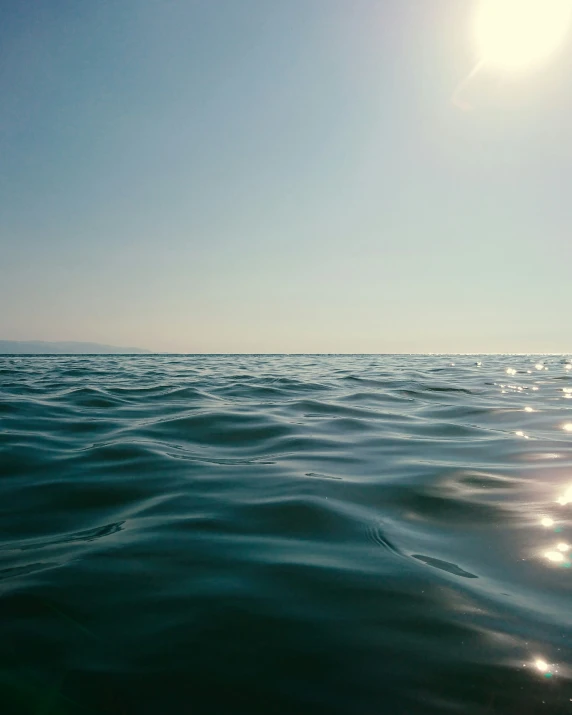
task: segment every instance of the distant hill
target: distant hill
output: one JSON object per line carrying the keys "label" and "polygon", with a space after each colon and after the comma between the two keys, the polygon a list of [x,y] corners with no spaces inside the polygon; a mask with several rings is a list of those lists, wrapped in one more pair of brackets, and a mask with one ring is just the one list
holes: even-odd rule
{"label": "distant hill", "polygon": [[121,347],[89,342],[77,342],[71,341],[57,342],[35,341],[20,341],[0,340],[0,354],[133,354],[150,353],[150,351],[135,347]]}

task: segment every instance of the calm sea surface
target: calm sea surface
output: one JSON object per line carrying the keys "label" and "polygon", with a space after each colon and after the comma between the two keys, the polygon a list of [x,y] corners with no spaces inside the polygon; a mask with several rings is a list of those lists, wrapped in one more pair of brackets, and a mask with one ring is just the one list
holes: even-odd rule
{"label": "calm sea surface", "polygon": [[51,715],[91,713],[131,714],[424,715],[459,713],[470,715],[572,714],[572,368],[563,356],[144,356],[0,356],[0,712]]}

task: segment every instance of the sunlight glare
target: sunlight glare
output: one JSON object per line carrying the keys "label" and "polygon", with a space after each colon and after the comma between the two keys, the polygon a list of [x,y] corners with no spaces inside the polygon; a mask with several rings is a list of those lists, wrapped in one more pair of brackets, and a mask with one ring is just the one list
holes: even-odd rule
{"label": "sunlight glare", "polygon": [[476,19],[476,36],[482,59],[488,65],[507,70],[517,70],[545,60],[557,50],[566,37],[572,18],[572,0],[481,0]]}

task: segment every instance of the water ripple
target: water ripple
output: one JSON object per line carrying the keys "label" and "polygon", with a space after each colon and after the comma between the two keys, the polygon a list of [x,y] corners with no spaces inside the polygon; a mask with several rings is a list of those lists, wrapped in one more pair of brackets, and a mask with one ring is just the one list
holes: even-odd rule
{"label": "water ripple", "polygon": [[0,623],[0,702],[4,712],[103,713],[289,713],[427,715],[454,712],[481,715],[569,711],[572,682],[572,630],[568,611],[572,596],[572,429],[572,370],[563,356],[139,356],[0,356],[0,595],[4,618]]}

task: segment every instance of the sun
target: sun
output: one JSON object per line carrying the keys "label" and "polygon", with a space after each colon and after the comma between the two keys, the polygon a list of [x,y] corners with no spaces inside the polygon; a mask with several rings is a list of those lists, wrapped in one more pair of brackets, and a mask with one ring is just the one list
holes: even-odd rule
{"label": "sun", "polygon": [[563,44],[572,21],[572,0],[481,0],[478,8],[476,22],[476,37],[483,64],[505,70],[519,70],[546,60]]}

